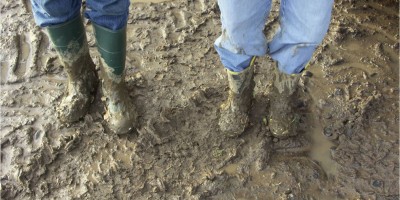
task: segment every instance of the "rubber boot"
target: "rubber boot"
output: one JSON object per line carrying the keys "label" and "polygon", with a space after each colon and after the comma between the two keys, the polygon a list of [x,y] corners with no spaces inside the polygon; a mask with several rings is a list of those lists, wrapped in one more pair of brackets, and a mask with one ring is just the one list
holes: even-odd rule
{"label": "rubber boot", "polygon": [[124,134],[130,132],[136,125],[136,120],[137,116],[135,108],[129,96],[129,91],[126,86],[124,78],[125,76],[126,42],[126,28],[117,31],[113,31],[95,24],[93,24],[97,46],[101,56],[101,60],[100,62],[103,97],[106,107],[106,112],[104,118],[107,122],[110,130],[117,134]]}
{"label": "rubber boot", "polygon": [[48,27],[46,28],[50,39],[55,47],[61,61],[68,76],[68,84],[66,90],[66,95],[57,109],[57,114],[60,121],[69,123],[76,121],[83,117],[88,111],[91,103],[93,102],[95,93],[97,89],[98,83],[97,72],[96,74],[95,65],[90,56],[85,31],[81,17],[79,16],[72,20],[62,24]]}
{"label": "rubber boot", "polygon": [[290,136],[294,136],[297,134],[296,131],[299,122],[300,116],[294,112],[293,107],[294,95],[298,88],[299,78],[300,80],[300,75],[289,75],[282,73],[276,68],[275,71],[274,89],[272,93],[271,100],[270,113],[269,120],[268,124],[273,136],[279,138],[286,138]]}
{"label": "rubber boot", "polygon": [[219,124],[220,129],[223,133],[229,137],[234,137],[238,136],[243,133],[249,122],[249,118],[248,113],[252,102],[252,98],[254,86],[253,75],[254,77],[254,70],[252,66],[254,61],[254,57],[249,67],[247,67],[244,71],[240,72],[234,72],[227,70],[229,85],[229,95],[227,101],[222,104],[221,106]]}

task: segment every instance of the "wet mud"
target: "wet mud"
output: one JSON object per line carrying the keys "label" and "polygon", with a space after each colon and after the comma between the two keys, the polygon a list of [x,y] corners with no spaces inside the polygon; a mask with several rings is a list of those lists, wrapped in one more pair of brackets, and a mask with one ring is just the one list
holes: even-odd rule
{"label": "wet mud", "polygon": [[[2,19],[0,45],[1,75],[0,106],[1,170],[1,199],[384,199],[399,199],[399,22],[398,1],[337,0],[335,4],[331,25],[327,35],[300,79],[302,91],[295,102],[297,112],[301,115],[299,133],[295,138],[281,139],[273,137],[266,122],[269,114],[274,65],[268,56],[257,59],[255,66],[255,88],[250,116],[250,126],[237,138],[226,138],[219,129],[220,106],[228,96],[228,82],[225,72],[213,47],[213,42],[220,33],[219,9],[215,1],[172,1],[152,3],[132,2],[128,24],[127,65],[126,78],[127,86],[138,112],[138,127],[135,133],[124,135],[113,135],[106,125],[103,115],[106,111],[99,91],[87,115],[77,123],[61,124],[56,118],[56,109],[65,93],[66,75],[54,49],[49,43],[44,31],[35,26],[28,1],[7,1],[0,2],[0,14]],[[85,21],[91,57],[99,67],[99,56],[90,22]],[[279,2],[274,2],[265,34],[270,38],[278,22]]]}

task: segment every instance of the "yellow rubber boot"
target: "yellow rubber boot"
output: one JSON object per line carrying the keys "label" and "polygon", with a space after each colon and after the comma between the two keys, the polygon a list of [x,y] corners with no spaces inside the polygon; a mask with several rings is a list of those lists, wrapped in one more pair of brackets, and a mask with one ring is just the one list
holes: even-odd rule
{"label": "yellow rubber boot", "polygon": [[255,56],[248,67],[244,71],[240,72],[234,72],[227,70],[229,85],[229,95],[227,101],[222,104],[221,106],[219,124],[220,130],[225,134],[230,137],[234,137],[238,136],[243,133],[249,122],[249,118],[248,113],[251,107],[254,84],[253,75],[254,77],[254,70],[252,66],[254,62]]}

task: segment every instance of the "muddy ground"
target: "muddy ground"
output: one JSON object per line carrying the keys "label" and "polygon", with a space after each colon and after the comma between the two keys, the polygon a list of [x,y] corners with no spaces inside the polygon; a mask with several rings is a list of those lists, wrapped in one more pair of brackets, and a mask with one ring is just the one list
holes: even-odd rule
{"label": "muddy ground", "polygon": [[[133,3],[130,8],[127,55],[127,83],[140,115],[137,133],[121,136],[111,134],[103,120],[104,108],[99,91],[90,111],[82,121],[68,125],[61,125],[56,118],[55,109],[64,94],[66,75],[43,30],[35,26],[27,0],[4,0],[0,2],[1,30],[0,46],[1,74],[1,134],[1,199],[393,199],[399,199],[399,23],[398,0],[337,0],[335,4],[331,26],[323,44],[317,49],[309,67],[301,79],[302,91],[296,101],[297,109],[301,116],[301,126],[298,137],[286,140],[271,137],[266,119],[270,105],[268,101],[274,65],[268,56],[258,58],[256,65],[254,101],[251,112],[251,126],[238,138],[226,139],[218,129],[219,106],[227,96],[228,87],[225,72],[213,47],[213,42],[220,33],[219,11],[216,2],[204,0],[151,3]],[[269,37],[276,26],[279,2],[274,3],[266,33]],[[98,64],[98,56],[90,23],[86,21],[87,33],[92,57]]]}

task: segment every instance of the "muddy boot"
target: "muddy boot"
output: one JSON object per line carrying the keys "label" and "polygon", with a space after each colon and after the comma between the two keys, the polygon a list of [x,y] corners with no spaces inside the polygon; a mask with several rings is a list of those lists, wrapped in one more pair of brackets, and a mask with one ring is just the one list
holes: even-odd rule
{"label": "muddy boot", "polygon": [[124,134],[130,132],[136,125],[136,120],[137,116],[135,108],[132,101],[129,96],[129,91],[126,86],[124,78],[125,76],[124,70],[125,66],[126,44],[126,28],[117,31],[113,31],[95,24],[93,24],[98,49],[101,55],[101,69],[102,89],[104,98],[101,98],[105,101],[106,107],[106,113],[104,118],[107,122],[110,130],[117,134]]}
{"label": "muddy boot", "polygon": [[66,72],[68,76],[68,84],[66,90],[66,95],[57,109],[57,114],[60,121],[69,123],[76,121],[83,117],[88,111],[91,103],[93,102],[98,83],[97,74],[95,70],[95,65],[90,57],[87,43],[85,30],[80,15],[74,19],[63,24],[47,27],[47,31],[50,39],[53,43]]}
{"label": "muddy boot", "polygon": [[229,93],[228,100],[221,105],[219,124],[220,130],[225,134],[230,137],[234,137],[238,136],[243,133],[249,122],[249,118],[248,114],[252,101],[252,97],[253,93],[254,85],[253,77],[254,73],[252,65],[251,65],[243,71],[238,73],[227,70],[229,85]]}
{"label": "muddy boot", "polygon": [[293,107],[294,95],[298,87],[300,75],[289,75],[282,73],[277,69],[275,71],[274,89],[272,93],[269,120],[268,124],[271,131],[274,137],[281,138],[286,138],[290,136],[295,136],[297,133],[298,124],[300,119],[300,116],[294,112]]}

